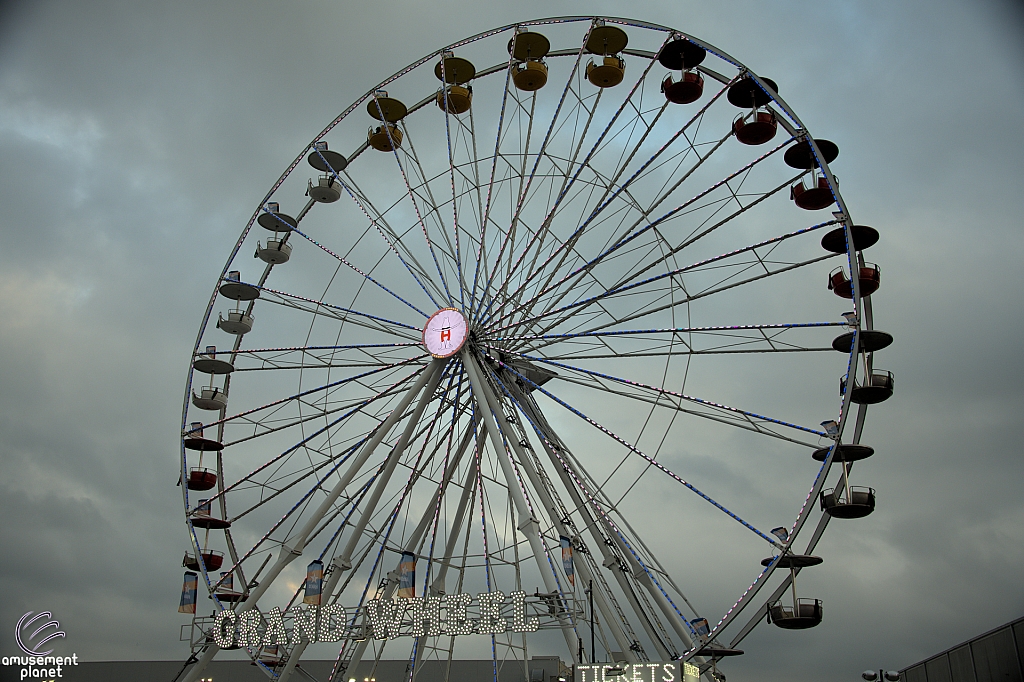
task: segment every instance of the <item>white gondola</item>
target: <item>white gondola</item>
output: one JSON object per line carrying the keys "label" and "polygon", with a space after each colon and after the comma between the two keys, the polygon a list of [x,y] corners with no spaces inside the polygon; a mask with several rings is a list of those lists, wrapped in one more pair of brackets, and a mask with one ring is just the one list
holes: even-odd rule
{"label": "white gondola", "polygon": [[274,265],[279,265],[287,262],[290,258],[292,251],[292,245],[283,240],[277,239],[269,239],[265,246],[258,242],[255,256],[266,263]]}
{"label": "white gondola", "polygon": [[320,176],[317,180],[317,184],[313,184],[312,180],[308,181],[307,195],[315,201],[322,203],[332,203],[340,199],[342,192],[342,188],[340,183],[333,174],[328,173]]}

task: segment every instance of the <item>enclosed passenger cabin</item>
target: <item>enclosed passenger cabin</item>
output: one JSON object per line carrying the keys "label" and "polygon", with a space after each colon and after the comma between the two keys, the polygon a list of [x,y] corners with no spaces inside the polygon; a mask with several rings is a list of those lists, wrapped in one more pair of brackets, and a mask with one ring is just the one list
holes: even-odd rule
{"label": "enclosed passenger cabin", "polygon": [[686,104],[694,102],[703,95],[704,80],[702,74],[694,70],[706,57],[706,49],[684,38],[680,38],[667,43],[658,56],[658,60],[664,67],[674,71],[681,71],[678,82],[670,72],[662,82],[661,89],[669,102],[680,104]]}
{"label": "enclosed passenger cabin", "polygon": [[541,88],[546,84],[548,76],[548,68],[544,59],[550,49],[550,44],[547,38],[542,34],[518,29],[515,35],[509,42],[508,49],[515,62],[512,66],[511,78],[516,88],[523,91],[532,92]]}
{"label": "enclosed passenger cabin", "polygon": [[283,239],[270,239],[264,247],[259,241],[254,255],[264,262],[273,265],[278,265],[286,263],[290,258],[292,251],[292,246]]}
{"label": "enclosed passenger cabin", "polygon": [[347,167],[348,163],[347,159],[341,154],[328,149],[328,143],[322,140],[314,143],[313,148],[307,158],[308,163],[315,169],[321,172],[332,176],[343,171]]}
{"label": "enclosed passenger cabin", "polygon": [[[224,556],[222,552],[203,549],[200,555],[207,571],[217,571],[223,564]],[[193,554],[186,552],[183,559],[182,565],[190,570],[199,571],[201,568],[199,561]]]}
{"label": "enclosed passenger cabin", "polygon": [[474,78],[476,73],[474,64],[465,59],[456,56],[450,51],[443,51],[441,60],[435,66],[435,75],[443,84],[436,97],[436,104],[443,111],[457,115],[469,111],[472,101],[472,86],[465,85]]}
{"label": "enclosed passenger cabin", "polygon": [[823,490],[820,494],[820,505],[822,510],[834,518],[847,519],[862,518],[872,513],[875,508],[875,492],[873,488],[847,485],[845,490],[837,493],[835,489]]}
{"label": "enclosed passenger cabin", "polygon": [[[854,245],[853,251],[861,251],[870,247],[878,241],[879,233],[872,227],[861,225],[852,225],[851,229]],[[845,227],[839,227],[829,232],[822,238],[821,243],[822,248],[833,253],[847,253],[847,237]]]}
{"label": "enclosed passenger cabin", "polygon": [[[852,390],[851,401],[858,404],[875,404],[883,402],[892,396],[894,389],[894,376],[891,371],[883,370],[872,370],[870,377],[863,385],[855,382]],[[841,379],[840,388],[840,395],[844,395],[847,387],[847,377],[845,376]]]}
{"label": "enclosed passenger cabin", "polygon": [[[865,263],[859,267],[860,293],[861,298],[869,296],[880,288],[880,269],[877,264]],[[828,289],[832,290],[836,295],[843,298],[852,299],[854,295],[853,284],[844,267],[838,267],[829,274]]]}
{"label": "enclosed passenger cabin", "polygon": [[587,39],[585,46],[586,51],[592,54],[601,56],[601,61],[595,62],[592,58],[587,64],[585,73],[587,78],[593,85],[603,88],[612,87],[621,83],[624,78],[625,63],[619,54],[626,46],[628,42],[628,36],[622,29],[615,26],[606,26],[603,20],[596,20]]}
{"label": "enclosed passenger cabin", "polygon": [[377,90],[366,106],[368,114],[383,124],[368,129],[368,141],[371,147],[379,151],[388,152],[400,148],[403,136],[397,122],[404,118],[408,112],[407,107],[399,100],[389,97],[386,90]]}
{"label": "enclosed passenger cabin", "polygon": [[[746,76],[730,86],[727,95],[729,101],[736,106],[750,111],[737,117],[733,123],[733,131],[738,141],[748,145],[760,145],[766,143],[776,136],[778,124],[775,112],[766,107],[772,100],[772,96],[751,76]],[[778,89],[774,81],[761,77],[762,82],[777,93]]]}

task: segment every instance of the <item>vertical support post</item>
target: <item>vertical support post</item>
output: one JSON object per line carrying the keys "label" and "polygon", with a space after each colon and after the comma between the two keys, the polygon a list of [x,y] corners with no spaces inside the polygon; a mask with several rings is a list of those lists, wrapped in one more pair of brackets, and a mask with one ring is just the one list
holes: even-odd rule
{"label": "vertical support post", "polygon": [[589,582],[589,600],[590,618],[591,640],[591,663],[596,662],[595,626],[594,602],[593,583],[592,578]]}

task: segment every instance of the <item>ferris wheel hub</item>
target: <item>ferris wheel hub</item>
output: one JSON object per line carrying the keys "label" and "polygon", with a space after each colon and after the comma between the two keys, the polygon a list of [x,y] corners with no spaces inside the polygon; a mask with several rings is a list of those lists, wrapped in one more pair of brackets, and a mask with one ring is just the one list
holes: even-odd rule
{"label": "ferris wheel hub", "polygon": [[463,314],[455,308],[442,308],[432,315],[427,321],[423,330],[423,343],[429,353],[435,358],[442,359],[450,357],[458,352],[463,346],[468,336],[468,324]]}

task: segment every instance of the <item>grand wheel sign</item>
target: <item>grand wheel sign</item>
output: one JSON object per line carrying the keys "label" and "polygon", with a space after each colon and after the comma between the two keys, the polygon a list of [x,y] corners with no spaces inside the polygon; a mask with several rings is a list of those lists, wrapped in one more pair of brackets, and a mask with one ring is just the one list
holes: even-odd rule
{"label": "grand wheel sign", "polygon": [[[362,609],[347,608],[339,604],[299,607],[282,612],[277,607],[265,613],[255,609],[240,611],[223,610],[214,615],[207,634],[221,649],[320,643],[429,636],[499,635],[507,632],[524,633],[535,632],[544,627],[558,627],[557,620],[551,612],[556,602],[544,595],[527,596],[526,592],[518,591],[506,595],[499,591],[472,595],[463,593],[419,598],[369,600]],[[658,679],[653,682],[674,682]]]}

